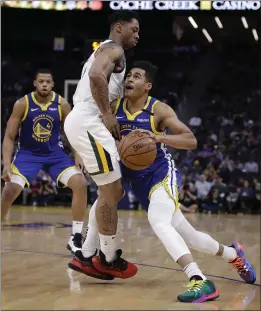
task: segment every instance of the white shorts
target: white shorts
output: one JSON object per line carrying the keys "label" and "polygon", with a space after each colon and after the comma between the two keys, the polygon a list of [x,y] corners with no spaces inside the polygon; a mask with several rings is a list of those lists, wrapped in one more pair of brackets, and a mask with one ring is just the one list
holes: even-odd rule
{"label": "white shorts", "polygon": [[94,181],[99,186],[109,184],[121,178],[121,174],[119,162],[119,156],[115,141],[111,134],[107,129],[99,116],[99,110],[97,106],[92,105],[92,109],[86,110],[78,111],[76,106],[66,118],[64,125],[64,130],[69,141],[72,147],[75,149],[82,159],[86,169]]}
{"label": "white shorts", "polygon": [[[83,174],[75,167],[71,167],[63,173],[61,175],[59,178],[59,182],[60,182],[66,186],[67,186],[69,179],[76,174]],[[23,188],[25,187],[26,183],[26,179],[20,175],[13,173],[11,173],[11,182],[19,185]]]}

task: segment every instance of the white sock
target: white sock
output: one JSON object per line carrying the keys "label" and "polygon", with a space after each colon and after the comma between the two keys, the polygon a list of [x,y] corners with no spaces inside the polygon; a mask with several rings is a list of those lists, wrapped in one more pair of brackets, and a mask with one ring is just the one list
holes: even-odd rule
{"label": "white sock", "polygon": [[194,276],[200,276],[204,281],[206,278],[201,271],[198,266],[195,262],[193,262],[189,264],[182,270],[185,272],[189,279],[190,279]]}
{"label": "white sock", "polygon": [[75,235],[76,233],[80,233],[80,234],[82,233],[83,223],[84,222],[78,221],[73,221],[72,224],[72,234]]}
{"label": "white sock", "polygon": [[99,237],[97,228],[96,228],[92,226],[88,228],[88,232],[85,240],[82,246],[82,253],[85,258],[89,257],[94,255],[96,251],[99,247]]}
{"label": "white sock", "polygon": [[229,261],[234,259],[238,256],[237,255],[235,248],[231,247],[230,247],[223,245],[224,246],[224,250],[222,256],[222,258]]}
{"label": "white sock", "polygon": [[116,236],[114,235],[111,236],[103,235],[99,233],[100,242],[101,250],[104,254],[107,262],[112,262],[116,257]]}
{"label": "white sock", "polygon": [[89,257],[95,254],[97,248],[98,250],[99,246],[99,236],[98,231],[96,218],[95,214],[95,210],[97,205],[97,199],[91,208],[89,215],[89,220],[88,225],[86,231],[86,237],[84,242],[82,246],[82,253],[85,258]]}

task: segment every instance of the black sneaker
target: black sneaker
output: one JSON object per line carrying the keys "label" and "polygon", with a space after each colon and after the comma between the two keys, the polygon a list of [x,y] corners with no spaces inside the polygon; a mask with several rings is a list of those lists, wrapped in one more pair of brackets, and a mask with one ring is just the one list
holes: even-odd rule
{"label": "black sneaker", "polygon": [[67,245],[67,249],[74,255],[76,251],[77,251],[81,250],[82,246],[82,234],[78,233],[74,234],[76,235],[71,235]]}

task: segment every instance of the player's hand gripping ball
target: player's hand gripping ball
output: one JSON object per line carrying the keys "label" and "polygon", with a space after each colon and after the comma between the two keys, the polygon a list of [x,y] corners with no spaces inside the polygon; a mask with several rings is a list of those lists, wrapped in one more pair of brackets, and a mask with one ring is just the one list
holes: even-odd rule
{"label": "player's hand gripping ball", "polygon": [[148,133],[137,130],[131,132],[120,141],[119,148],[119,152],[120,158],[123,164],[130,169],[135,170],[141,170],[145,169],[151,165],[152,165],[156,158],[157,153],[156,144],[154,140],[150,136]]}

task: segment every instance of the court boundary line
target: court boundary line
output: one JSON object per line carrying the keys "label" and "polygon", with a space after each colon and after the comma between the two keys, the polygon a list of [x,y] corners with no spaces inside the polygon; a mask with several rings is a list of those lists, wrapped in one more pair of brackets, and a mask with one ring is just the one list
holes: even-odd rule
{"label": "court boundary line", "polygon": [[[72,256],[60,253],[46,252],[29,250],[21,249],[5,248],[1,249],[4,251],[13,252],[22,252],[34,254],[51,255],[55,256],[66,257],[70,256],[71,259],[72,257]],[[252,286],[261,287],[261,284],[259,283],[249,284],[241,280],[220,276],[204,273],[207,276],[215,278],[220,279],[231,281],[243,284]],[[168,270],[180,272],[183,272],[183,270],[181,269],[167,267],[155,265],[146,264],[142,263],[133,263],[140,266],[142,266],[152,268],[153,268]],[[2,256],[6,253],[2,252]]]}

